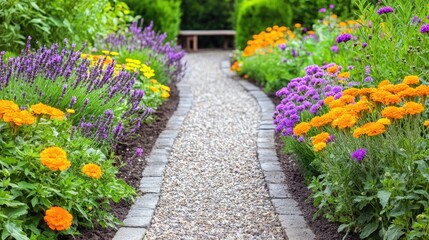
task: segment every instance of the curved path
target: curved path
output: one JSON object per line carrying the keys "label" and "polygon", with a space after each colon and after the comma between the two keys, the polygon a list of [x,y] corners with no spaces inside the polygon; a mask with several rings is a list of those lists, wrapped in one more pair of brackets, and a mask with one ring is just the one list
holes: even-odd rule
{"label": "curved path", "polygon": [[251,84],[236,81],[228,77],[228,53],[223,51],[211,51],[186,55],[190,68],[185,81],[178,84],[181,98],[178,109],[161,135],[148,160],[148,165],[143,173],[141,190],[145,194],[138,199],[131,209],[124,223],[125,227],[120,229],[114,239],[204,239],[288,239],[311,239],[315,237],[306,226],[295,201],[291,200],[286,187],[282,184],[284,177],[275,154],[271,116],[273,105],[266,96]]}

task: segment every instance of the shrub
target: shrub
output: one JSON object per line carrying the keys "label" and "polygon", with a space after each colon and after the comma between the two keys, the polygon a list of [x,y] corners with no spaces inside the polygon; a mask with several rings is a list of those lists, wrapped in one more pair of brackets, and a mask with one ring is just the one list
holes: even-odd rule
{"label": "shrub", "polygon": [[281,26],[291,26],[292,13],[291,6],[283,0],[250,0],[240,4],[240,8],[238,12],[236,28],[236,36],[235,40],[237,49],[243,49],[246,45],[247,40],[252,38],[252,35],[259,32],[263,30],[268,26],[278,25]]}
{"label": "shrub", "polygon": [[[1,183],[0,188],[0,233],[3,239],[55,239],[59,235],[78,235],[77,227],[93,227],[94,223],[106,227],[115,227],[119,222],[113,214],[109,212],[110,206],[108,201],[131,200],[136,192],[122,180],[116,178],[117,168],[113,166],[114,160],[108,157],[102,150],[95,148],[92,141],[81,136],[64,116],[70,114],[46,105],[25,105],[28,110],[21,111],[16,103],[0,99],[0,131],[1,135],[0,152]],[[63,113],[63,117],[59,117],[59,113]]]}
{"label": "shrub", "polygon": [[17,52],[25,45],[25,40],[29,35],[38,40],[39,46],[62,41],[65,37],[74,42],[84,43],[83,42],[93,43],[95,39],[117,30],[127,25],[132,20],[129,16],[129,11],[127,5],[121,2],[117,2],[113,5],[107,0],[95,1],[97,0],[83,1],[81,0],[72,2],[59,0],[51,1],[35,0],[27,0],[19,1],[8,0],[0,2],[0,6],[2,10],[0,13],[0,33],[2,37],[0,40],[0,49]]}
{"label": "shrub", "polygon": [[180,6],[181,4],[181,0],[127,0],[125,1],[135,13],[139,15],[148,22],[153,21],[154,30],[160,33],[167,33],[167,40],[174,40],[177,36],[180,28],[181,18],[182,15]]}

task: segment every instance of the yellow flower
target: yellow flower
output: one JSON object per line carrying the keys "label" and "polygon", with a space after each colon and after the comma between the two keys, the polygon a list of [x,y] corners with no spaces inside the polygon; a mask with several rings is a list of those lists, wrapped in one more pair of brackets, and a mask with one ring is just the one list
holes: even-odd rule
{"label": "yellow flower", "polygon": [[109,51],[107,50],[102,50],[102,53],[106,55],[110,54],[109,53]]}
{"label": "yellow flower", "polygon": [[163,89],[165,91],[170,92],[170,88],[169,87],[165,85],[161,85],[161,89]]}
{"label": "yellow flower", "polygon": [[303,26],[299,23],[297,23],[293,26],[296,28],[301,28]]}
{"label": "yellow flower", "polygon": [[157,87],[151,86],[149,88],[152,92],[156,93],[160,91],[159,90]]}
{"label": "yellow flower", "polygon": [[95,179],[99,179],[102,175],[102,171],[100,167],[96,164],[91,163],[89,164],[85,164],[82,168],[82,172],[86,175],[90,177]]}
{"label": "yellow flower", "polygon": [[156,84],[157,82],[157,80],[153,79],[149,80],[153,83],[151,84]]}
{"label": "yellow flower", "polygon": [[403,83],[409,85],[414,85],[419,83],[419,78],[420,77],[416,76],[410,75],[412,76],[407,76],[403,79]]}
{"label": "yellow flower", "polygon": [[318,152],[322,150],[326,147],[326,143],[324,142],[320,142],[316,144],[313,146],[315,152]]}
{"label": "yellow flower", "polygon": [[66,210],[60,207],[55,207],[55,206],[48,209],[45,213],[44,220],[52,231],[53,230],[61,231],[69,229],[72,224],[73,218],[73,216]]}
{"label": "yellow flower", "polygon": [[424,126],[429,127],[429,120],[425,120],[424,122]]}
{"label": "yellow flower", "polygon": [[68,168],[71,164],[69,160],[67,160],[67,156],[66,152],[62,149],[58,147],[50,147],[45,149],[40,153],[40,157],[41,163],[53,171],[60,170],[62,171]]}
{"label": "yellow flower", "polygon": [[19,106],[13,102],[8,100],[0,100],[0,118],[7,112],[11,112],[18,111],[20,110]]}
{"label": "yellow flower", "polygon": [[73,114],[75,113],[75,110],[73,109],[67,109],[66,111],[68,112],[66,113]]}
{"label": "yellow flower", "polygon": [[161,97],[164,98],[169,98],[170,96],[170,94],[168,92],[164,91],[163,93],[162,91]]}
{"label": "yellow flower", "polygon": [[391,123],[390,119],[386,118],[382,118],[378,120],[377,119],[377,123],[380,123],[384,125],[390,125]]}
{"label": "yellow flower", "polygon": [[348,79],[350,77],[350,73],[348,72],[345,72],[338,74],[337,77],[343,79]]}
{"label": "yellow flower", "polygon": [[118,56],[120,54],[117,52],[110,52],[110,55],[114,56]]}
{"label": "yellow flower", "polygon": [[311,125],[309,123],[305,122],[302,122],[298,124],[293,128],[293,133],[297,136],[305,134],[311,129]]}

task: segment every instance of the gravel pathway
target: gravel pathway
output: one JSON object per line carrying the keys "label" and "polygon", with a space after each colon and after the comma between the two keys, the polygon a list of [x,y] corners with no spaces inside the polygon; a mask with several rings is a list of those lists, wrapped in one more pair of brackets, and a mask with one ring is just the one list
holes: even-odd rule
{"label": "gravel pathway", "polygon": [[284,234],[276,213],[271,203],[257,156],[257,129],[260,111],[257,103],[238,83],[226,77],[220,69],[220,62],[228,58],[227,52],[211,52],[188,53],[187,58],[190,69],[186,81],[190,84],[193,97],[193,105],[174,144],[164,175],[161,196],[150,226],[146,234],[146,239],[285,239]]}

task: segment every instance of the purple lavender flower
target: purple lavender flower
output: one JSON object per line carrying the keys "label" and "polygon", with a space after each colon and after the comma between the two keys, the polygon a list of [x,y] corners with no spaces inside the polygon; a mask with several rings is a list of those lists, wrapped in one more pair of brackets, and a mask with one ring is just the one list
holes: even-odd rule
{"label": "purple lavender flower", "polygon": [[329,144],[329,142],[333,142],[335,140],[335,136],[332,134],[330,134],[330,136],[327,141]]}
{"label": "purple lavender flower", "polygon": [[278,45],[279,49],[281,49],[283,52],[286,48],[286,44],[283,43]]}
{"label": "purple lavender flower", "polygon": [[136,156],[137,157],[141,157],[143,153],[143,149],[141,148],[136,148],[136,154],[135,152]]}
{"label": "purple lavender flower", "polygon": [[335,5],[334,7],[334,4],[330,4],[329,7],[330,9],[334,9]]}
{"label": "purple lavender flower", "polygon": [[298,56],[297,51],[293,48],[291,48],[291,53],[294,58],[296,58]]}
{"label": "purple lavender flower", "polygon": [[380,15],[389,13],[394,12],[394,9],[392,7],[388,6],[384,6],[382,7],[377,10],[377,14]]}
{"label": "purple lavender flower", "polygon": [[424,34],[425,33],[429,33],[429,24],[426,24],[422,25],[420,29],[420,33]]}
{"label": "purple lavender flower", "polygon": [[367,150],[364,148],[360,148],[358,149],[351,154],[352,159],[353,158],[359,163],[365,158]]}
{"label": "purple lavender flower", "polygon": [[301,136],[296,140],[300,143],[304,141],[304,137],[302,136]]}
{"label": "purple lavender flower", "polygon": [[336,39],[336,41],[337,43],[346,42],[350,40],[351,40],[352,36],[351,34],[343,34],[339,35]]}
{"label": "purple lavender flower", "polygon": [[367,47],[368,45],[365,41],[362,45],[362,47],[363,49]]}
{"label": "purple lavender flower", "polygon": [[76,96],[72,96],[71,101],[70,99],[70,103],[68,107],[70,109],[72,109],[76,103],[77,99]]}
{"label": "purple lavender flower", "polygon": [[326,8],[320,8],[319,11],[321,13],[325,13],[326,12]]}
{"label": "purple lavender flower", "polygon": [[338,50],[339,50],[337,45],[333,45],[331,48],[331,52],[332,51],[336,54],[338,54]]}
{"label": "purple lavender flower", "polygon": [[417,25],[421,23],[421,19],[417,16],[413,16],[413,18],[411,22],[411,25],[415,25],[413,24]]}
{"label": "purple lavender flower", "polygon": [[372,77],[369,76],[365,78],[364,81],[365,82],[373,82],[373,81]]}

